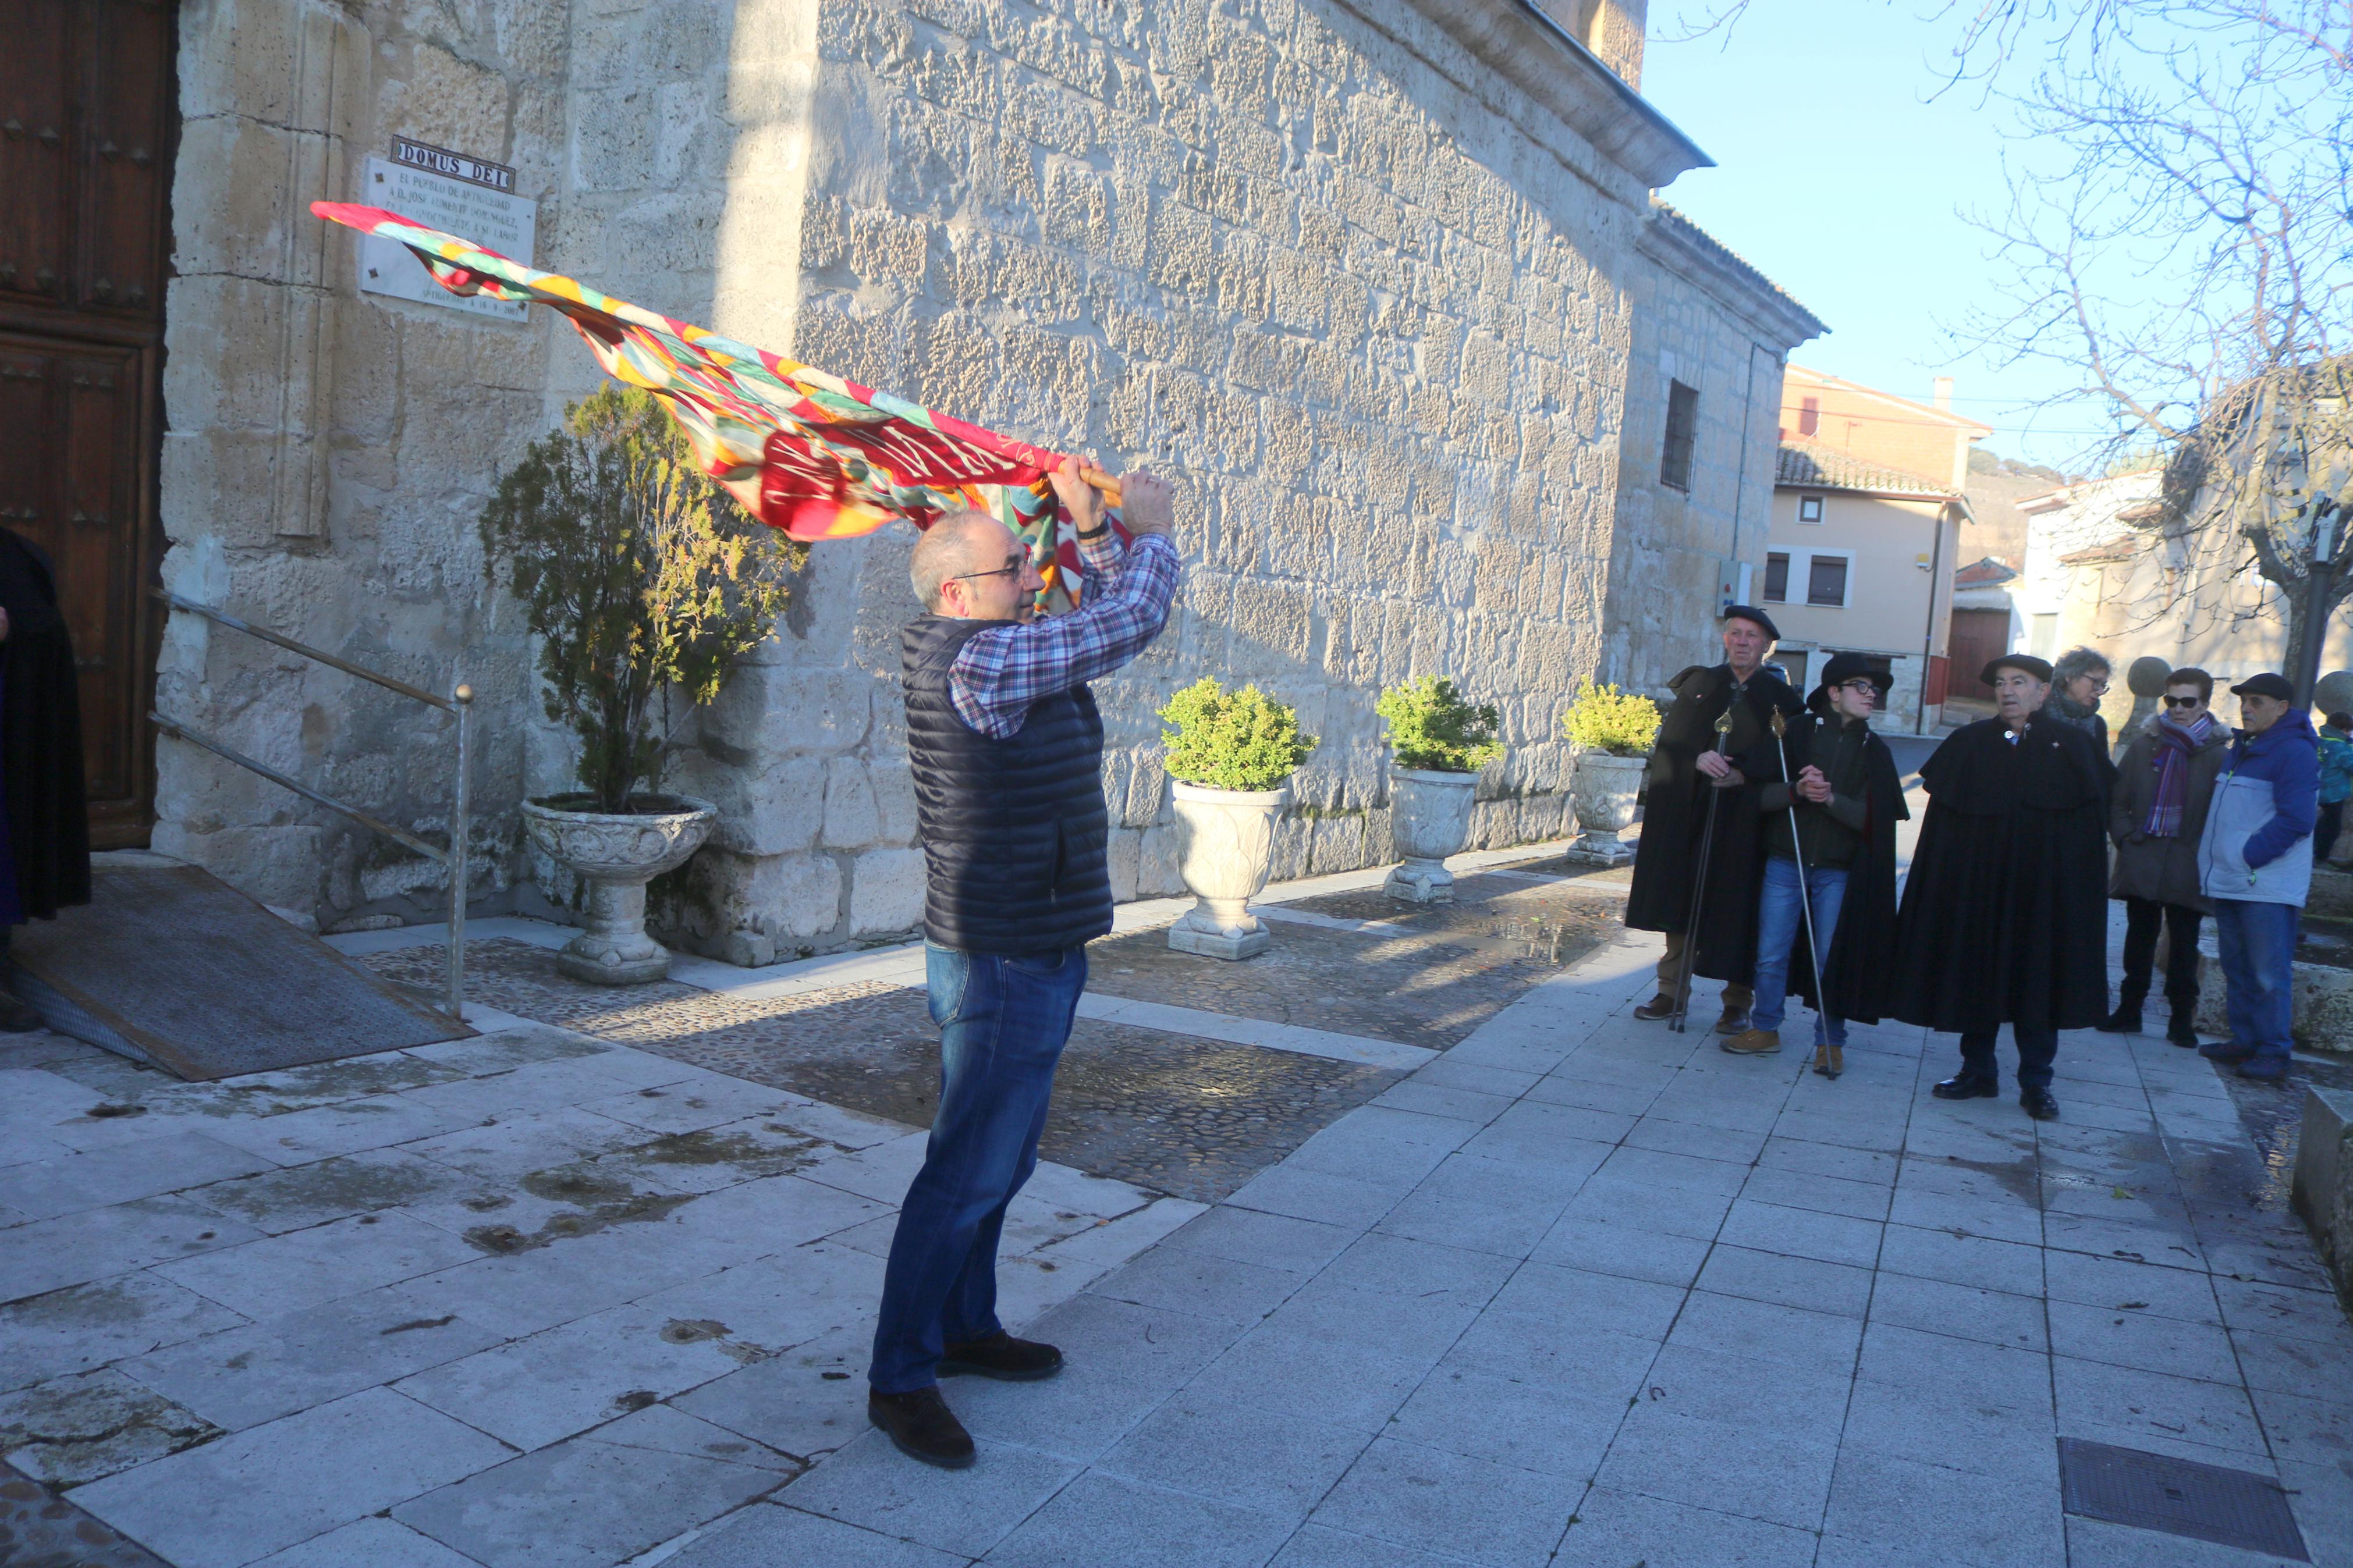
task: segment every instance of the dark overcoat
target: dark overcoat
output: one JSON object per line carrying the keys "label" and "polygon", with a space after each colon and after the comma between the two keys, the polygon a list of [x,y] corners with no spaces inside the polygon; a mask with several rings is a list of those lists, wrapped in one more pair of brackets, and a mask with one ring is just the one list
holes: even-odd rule
{"label": "dark overcoat", "polygon": [[89,902],[90,892],[90,853],[76,667],[48,557],[39,548],[9,530],[0,529],[0,605],[8,612],[8,635],[0,645],[0,788],[5,788],[6,822],[20,903],[26,915],[52,919],[59,907]]}
{"label": "dark overcoat", "polygon": [[1920,770],[1930,800],[1901,902],[1892,992],[1894,1017],[1943,1032],[1992,1031],[2004,1022],[2058,1029],[2091,1027],[2106,1016],[2106,828],[2112,770],[2097,742],[2084,731],[2037,713],[2013,743],[1998,718],[1974,722],[1947,738]]}
{"label": "dark overcoat", "polygon": [[2154,719],[2134,731],[2118,763],[2109,829],[2116,849],[2109,888],[2111,898],[2148,900],[2211,914],[2212,906],[2202,891],[2198,858],[2204,825],[2215,783],[2225,763],[2233,731],[2217,719],[2204,743],[2190,754],[2180,832],[2170,837],[2150,838],[2142,831],[2156,796],[2157,776],[2154,761],[2158,742]]}
{"label": "dark overcoat", "polygon": [[[1822,980],[1831,1016],[1859,1023],[1876,1023],[1893,1010],[1891,984],[1895,967],[1897,916],[1895,825],[1910,816],[1893,754],[1883,740],[1873,734],[1864,749],[1866,816],[1861,847],[1852,864]],[[1788,973],[1790,991],[1821,1012],[1815,988],[1810,938],[1801,921],[1793,944]],[[1788,727],[1789,777],[1809,764],[1814,741],[1831,721],[1811,713]]]}
{"label": "dark overcoat", "polygon": [[[1767,722],[1774,710],[1794,718],[1802,705],[1787,683],[1761,668],[1737,689],[1729,665],[1688,668],[1669,683],[1676,697],[1662,721],[1646,771],[1644,809],[1626,917],[1630,929],[1683,932],[1690,921],[1698,860],[1710,811],[1717,816],[1693,965],[1698,975],[1741,983],[1750,980],[1754,966],[1761,835],[1757,802],[1774,744]],[[1734,722],[1722,748],[1748,782],[1735,789],[1708,786],[1696,769],[1699,755],[1718,744],[1715,723],[1729,710]]]}

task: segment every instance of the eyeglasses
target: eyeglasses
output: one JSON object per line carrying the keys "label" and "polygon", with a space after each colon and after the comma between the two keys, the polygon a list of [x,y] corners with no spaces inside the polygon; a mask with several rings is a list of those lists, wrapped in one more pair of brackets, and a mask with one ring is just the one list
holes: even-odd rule
{"label": "eyeglasses", "polygon": [[963,574],[948,579],[948,581],[970,581],[1002,575],[1018,575],[1029,564],[1025,557],[1008,558],[1008,563],[1001,568],[985,572]]}
{"label": "eyeglasses", "polygon": [[2175,697],[2168,695],[2162,700],[2168,708],[2195,708],[2200,705],[2204,700],[2198,697]]}
{"label": "eyeglasses", "polygon": [[1842,689],[1858,692],[1867,692],[1876,695],[1877,689],[1876,682],[1867,678],[1856,678],[1840,683]]}

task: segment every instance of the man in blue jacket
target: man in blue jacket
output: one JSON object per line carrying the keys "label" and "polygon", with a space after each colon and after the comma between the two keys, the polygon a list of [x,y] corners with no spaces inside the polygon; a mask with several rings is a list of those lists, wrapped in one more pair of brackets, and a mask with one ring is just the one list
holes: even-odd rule
{"label": "man in blue jacket", "polygon": [[2277,1082],[2287,1076],[2292,1047],[2292,964],[2302,908],[2309,892],[2313,859],[2302,847],[2316,824],[2319,767],[2316,737],[2306,712],[2293,706],[2294,688],[2279,674],[2262,673],[2231,688],[2241,702],[2242,726],[2213,790],[2200,851],[2200,887],[2214,904],[2220,953],[2226,982],[2231,1038],[2203,1046],[2201,1054],[2234,1065],[2242,1077]]}

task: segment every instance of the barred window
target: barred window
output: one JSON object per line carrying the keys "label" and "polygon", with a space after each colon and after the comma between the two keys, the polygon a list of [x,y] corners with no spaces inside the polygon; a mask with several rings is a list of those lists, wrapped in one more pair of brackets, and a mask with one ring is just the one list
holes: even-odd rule
{"label": "barred window", "polygon": [[1671,381],[1660,479],[1661,484],[1686,492],[1690,489],[1696,434],[1698,391],[1678,381]]}

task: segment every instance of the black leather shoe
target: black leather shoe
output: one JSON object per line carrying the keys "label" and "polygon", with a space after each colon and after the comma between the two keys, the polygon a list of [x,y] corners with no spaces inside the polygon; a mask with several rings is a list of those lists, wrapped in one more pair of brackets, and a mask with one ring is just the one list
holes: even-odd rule
{"label": "black leather shoe", "polygon": [[2020,1093],[2020,1104],[2031,1118],[2037,1121],[2051,1121],[2059,1119],[2059,1104],[2046,1088],[2022,1088]]}
{"label": "black leather shoe", "polygon": [[1750,1028],[1750,1015],[1748,1009],[1736,1009],[1726,1006],[1722,1012],[1715,1026],[1716,1034],[1726,1036],[1737,1036]]}
{"label": "black leather shoe", "polygon": [[2178,1011],[2172,1016],[2168,1026],[2166,1037],[2174,1046],[2185,1048],[2196,1049],[2200,1047],[2200,1041],[2188,1015]]}
{"label": "black leather shoe", "polygon": [[870,1390],[869,1412],[871,1423],[883,1431],[899,1451],[922,1462],[950,1470],[969,1468],[975,1461],[975,1447],[969,1435],[934,1385],[901,1394],[887,1394]]}
{"label": "black leather shoe", "polygon": [[2142,1028],[2142,1015],[2138,1006],[2119,1005],[2098,1027],[2103,1032],[2132,1035],[2140,1033]]}
{"label": "black leather shoe", "polygon": [[1632,1016],[1641,1021],[1660,1021],[1672,1017],[1676,1010],[1673,998],[1662,993],[1633,1010]]}
{"label": "black leather shoe", "polygon": [[1967,1072],[1936,1083],[1931,1092],[1936,1098],[1954,1100],[1999,1096],[2000,1089],[1998,1081],[1983,1079]]}
{"label": "black leather shoe", "polygon": [[2247,1061],[2254,1053],[2252,1047],[2241,1047],[2230,1039],[2204,1043],[2199,1047],[2199,1054],[2211,1060],[2228,1065]]}
{"label": "black leather shoe", "polygon": [[937,1369],[940,1376],[971,1374],[1004,1381],[1035,1381],[1053,1377],[1062,1369],[1063,1357],[1056,1346],[1018,1339],[1001,1330],[987,1338],[947,1345]]}
{"label": "black leather shoe", "polygon": [[45,1027],[43,1016],[9,992],[0,989],[0,1033],[30,1033]]}

